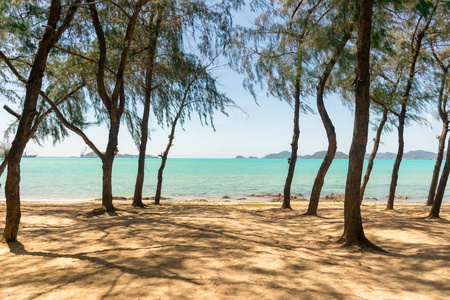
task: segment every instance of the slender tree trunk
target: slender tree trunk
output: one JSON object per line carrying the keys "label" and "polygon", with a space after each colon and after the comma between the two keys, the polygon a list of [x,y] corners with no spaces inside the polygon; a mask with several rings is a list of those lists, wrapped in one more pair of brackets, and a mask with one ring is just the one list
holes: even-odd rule
{"label": "slender tree trunk", "polygon": [[435,198],[436,188],[438,183],[439,175],[442,163],[445,145],[445,141],[448,133],[448,128],[449,124],[448,115],[446,107],[448,98],[450,93],[450,84],[448,84],[445,95],[444,96],[444,92],[447,80],[448,75],[448,71],[450,67],[450,63],[446,66],[440,61],[433,48],[432,47],[432,51],[441,68],[443,72],[441,82],[441,86],[439,92],[438,108],[440,117],[442,121],[443,126],[441,134],[439,137],[439,142],[438,153],[434,169],[427,200],[427,206],[432,206]]}
{"label": "slender tree trunk", "polygon": [[308,209],[305,215],[312,215],[316,216],[321,192],[326,174],[334,158],[337,147],[337,143],[335,129],[331,120],[326,110],[323,99],[324,92],[326,83],[329,76],[344,48],[347,42],[350,38],[353,30],[352,26],[346,33],[338,46],[337,46],[320,79],[317,88],[317,107],[326,131],[328,140],[328,149],[316,176],[312,190]]}
{"label": "slender tree trunk", "polygon": [[4,159],[1,165],[0,166],[0,177],[1,177],[3,173],[6,168],[8,160],[7,159],[7,154],[4,158]]}
{"label": "slender tree trunk", "polygon": [[373,244],[365,237],[363,229],[360,208],[360,189],[363,166],[368,133],[369,116],[370,96],[369,92],[370,84],[370,53],[371,31],[373,0],[361,0],[359,9],[356,68],[355,91],[355,118],[352,143],[349,155],[349,164],[345,192],[344,215],[344,230],[343,234],[339,240],[347,247],[355,245],[362,247],[368,247],[378,250],[383,250]]}
{"label": "slender tree trunk", "polygon": [[440,215],[440,210],[447,183],[450,172],[450,138],[449,140],[447,150],[446,161],[444,165],[444,166],[436,193],[436,195],[428,218],[440,218],[439,213]]}
{"label": "slender tree trunk", "polygon": [[402,109],[399,117],[398,136],[398,150],[391,177],[391,181],[388,199],[386,210],[394,210],[394,203],[395,193],[397,185],[398,179],[398,174],[403,155],[404,149],[404,127],[406,115],[406,104],[402,104]]}
{"label": "slender tree trunk", "polygon": [[[48,55],[54,45],[59,39],[64,31],[68,28],[79,5],[74,5],[70,7],[64,20],[58,29],[57,25],[60,20],[61,10],[61,1],[53,0],[50,7],[48,21],[43,35],[40,41],[28,79],[22,114],[7,160],[8,168],[7,177],[5,185],[6,207],[7,205],[6,219],[3,237],[6,242],[16,242],[21,217],[20,204],[20,164],[22,155],[28,141],[31,128],[33,127],[33,121],[36,114],[36,106],[41,88],[47,61]],[[77,4],[81,1],[77,1]]]}
{"label": "slender tree trunk", "polygon": [[378,127],[375,139],[374,140],[374,144],[370,157],[369,157],[366,171],[360,190],[360,204],[363,200],[363,199],[365,191],[367,185],[373,168],[374,162],[379,146],[383,129],[387,119],[388,110],[384,110],[383,114],[382,119]]}
{"label": "slender tree trunk", "polygon": [[290,204],[291,190],[291,186],[294,174],[297,159],[298,145],[299,136],[300,132],[299,127],[300,103],[300,78],[297,78],[295,82],[295,93],[294,97],[295,101],[294,114],[294,124],[293,137],[291,145],[291,157],[289,161],[289,168],[288,173],[285,184],[284,191],[284,195],[282,207],[284,209],[292,209]]}
{"label": "slender tree trunk", "polygon": [[433,172],[433,174],[431,182],[427,200],[427,206],[432,206],[435,198],[437,185],[439,180],[439,175],[442,163],[444,153],[445,145],[445,141],[447,136],[448,130],[448,122],[444,122],[443,125],[442,131],[440,136],[439,137],[439,144],[437,157]]}
{"label": "slender tree trunk", "polygon": [[136,181],[134,196],[132,205],[135,207],[144,207],[142,200],[142,194],[144,179],[145,163],[146,153],[148,138],[148,126],[150,110],[151,86],[153,74],[154,53],[152,56],[149,68],[147,69],[146,82],[147,82],[145,95],[144,110],[143,117],[141,125],[141,138],[139,155],[138,166],[138,171]]}
{"label": "slender tree trunk", "polygon": [[[141,140],[139,152],[138,170],[132,206],[136,207],[145,207],[142,201],[142,195],[145,171],[145,162],[148,137],[148,126],[150,110],[151,98],[155,57],[157,49],[157,44],[161,22],[162,22],[162,11],[164,10],[164,6],[158,10],[158,16],[156,22],[156,26],[150,44],[149,42],[148,59],[148,63],[146,71],[146,86],[143,116],[141,126]],[[153,14],[150,22],[153,23]]]}
{"label": "slender tree trunk", "polygon": [[[402,95],[403,101],[401,111],[399,118],[398,137],[399,135],[399,144],[397,156],[395,161],[391,178],[390,192],[388,198],[386,210],[394,210],[394,204],[395,192],[398,179],[398,173],[403,156],[404,146],[404,128],[406,115],[407,105],[415,75],[415,70],[416,64],[421,48],[421,43],[430,24],[439,3],[439,0],[428,15],[425,24],[422,30],[414,32],[411,43],[412,47],[412,58],[409,64],[409,72],[408,79],[403,96]],[[418,28],[423,18],[419,18],[416,28]]]}
{"label": "slender tree trunk", "polygon": [[21,218],[20,199],[20,167],[21,157],[27,142],[26,135],[17,133],[8,156],[8,166],[7,177],[5,185],[5,192],[7,209],[6,214],[6,221],[3,236],[6,242],[13,242],[17,241],[17,237]]}
{"label": "slender tree trunk", "polygon": [[155,205],[159,205],[160,203],[162,189],[163,173],[166,163],[171,146],[172,147],[174,138],[175,130],[177,123],[184,105],[184,99],[183,102],[180,107],[177,115],[173,121],[172,124],[171,132],[169,136],[169,140],[165,150],[161,156],[162,159],[160,167],[158,171],[157,182],[157,187],[155,195]]}
{"label": "slender tree trunk", "polygon": [[115,209],[113,205],[112,184],[112,170],[113,166],[114,158],[117,153],[118,140],[119,126],[120,125],[119,121],[110,121],[112,122],[110,127],[107,147],[102,160],[102,167],[103,171],[102,182],[103,183],[102,190],[102,206],[106,211],[109,215],[115,215]]}

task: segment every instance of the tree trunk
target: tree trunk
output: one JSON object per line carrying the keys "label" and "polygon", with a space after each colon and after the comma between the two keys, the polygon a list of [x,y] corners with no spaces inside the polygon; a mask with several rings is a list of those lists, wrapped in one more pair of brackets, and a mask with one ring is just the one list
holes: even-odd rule
{"label": "tree trunk", "polygon": [[428,218],[440,218],[439,213],[440,215],[440,209],[445,191],[450,171],[450,138],[449,140],[447,150],[446,161],[444,165],[444,166],[436,193],[436,195],[429,215]]}
{"label": "tree trunk", "polygon": [[4,159],[1,165],[0,166],[0,177],[1,177],[4,171],[5,170],[8,163],[6,162],[8,162],[7,158],[7,154],[4,158]]}
{"label": "tree trunk", "polygon": [[[40,41],[28,79],[22,114],[16,133],[9,152],[7,161],[8,167],[7,177],[5,185],[6,207],[7,205],[6,219],[3,237],[6,242],[16,242],[21,217],[20,204],[20,164],[22,155],[28,141],[30,131],[33,126],[33,121],[36,114],[36,106],[41,88],[47,61],[48,55],[51,50],[62,34],[68,27],[79,5],[74,5],[70,7],[64,20],[57,30],[57,25],[60,20],[61,10],[61,1],[53,0],[50,7],[47,26]],[[76,4],[81,2],[77,0]]]}
{"label": "tree trunk", "polygon": [[317,107],[326,131],[328,140],[328,149],[316,176],[312,190],[308,209],[305,215],[312,215],[317,216],[317,212],[320,195],[326,174],[334,158],[337,147],[337,143],[335,129],[331,120],[326,110],[323,99],[324,92],[326,83],[329,76],[344,48],[347,42],[350,39],[353,29],[352,25],[344,36],[339,45],[337,46],[320,79],[317,88]]}
{"label": "tree trunk", "polygon": [[167,155],[165,152],[161,157],[162,159],[160,167],[158,171],[157,180],[157,187],[155,195],[155,205],[160,205],[161,194],[162,190],[163,173],[166,163],[167,159]]}
{"label": "tree trunk", "polygon": [[297,159],[298,143],[300,131],[299,128],[300,102],[300,78],[297,78],[295,82],[295,93],[294,97],[295,101],[294,114],[294,124],[293,137],[291,145],[291,157],[289,161],[289,168],[288,173],[285,184],[284,191],[284,196],[282,206],[283,209],[292,209],[290,204],[291,190],[291,186],[294,174]]}
{"label": "tree trunk", "polygon": [[398,174],[403,155],[404,149],[404,127],[406,115],[406,103],[402,104],[402,109],[399,117],[398,136],[398,150],[391,177],[391,181],[388,200],[386,210],[394,210],[394,201],[396,188],[398,180]]}
{"label": "tree trunk", "polygon": [[143,117],[141,125],[141,139],[138,164],[138,169],[134,194],[132,206],[136,207],[144,207],[142,200],[142,192],[143,188],[144,178],[146,151],[148,139],[148,126],[150,110],[151,84],[152,83],[153,71],[154,55],[153,53],[149,68],[147,69],[146,80],[146,93],[145,97]]}
{"label": "tree trunk", "polygon": [[21,218],[20,199],[20,167],[21,157],[27,142],[25,133],[20,135],[18,131],[8,155],[8,166],[7,177],[5,185],[5,192],[7,209],[6,214],[6,221],[3,236],[6,242],[13,242],[17,241],[18,232]]}
{"label": "tree trunk", "polygon": [[115,215],[115,209],[113,205],[112,184],[112,170],[113,166],[114,158],[117,153],[119,127],[120,125],[119,121],[111,121],[109,133],[108,142],[106,150],[102,159],[102,167],[103,171],[102,182],[102,206],[106,211],[110,215]]}
{"label": "tree trunk", "polygon": [[347,247],[356,245],[362,247],[368,247],[378,250],[382,250],[374,245],[365,237],[363,229],[360,208],[360,189],[363,166],[368,133],[369,116],[370,96],[369,92],[370,84],[370,54],[371,32],[372,14],[373,0],[361,0],[359,9],[356,68],[355,91],[355,118],[352,143],[349,155],[349,164],[345,192],[344,215],[344,232],[340,239]]}
{"label": "tree trunk", "polygon": [[158,171],[157,183],[157,187],[155,195],[155,205],[159,205],[160,203],[162,189],[163,173],[166,163],[170,148],[171,148],[174,137],[175,127],[178,120],[178,115],[172,123],[172,126],[171,133],[169,137],[169,141],[167,145],[165,150],[161,156],[162,159],[160,167]]}
{"label": "tree trunk", "polygon": [[379,146],[383,129],[387,119],[388,110],[384,110],[383,114],[382,119],[378,127],[375,139],[374,140],[374,145],[370,156],[368,160],[368,163],[365,175],[360,190],[360,203],[363,201],[364,193],[370,177],[371,172],[373,168],[374,162]]}
{"label": "tree trunk", "polygon": [[427,200],[427,206],[432,206],[434,201],[436,191],[437,183],[438,185],[439,174],[442,163],[445,145],[445,141],[447,136],[449,123],[447,109],[446,109],[448,98],[450,94],[450,84],[448,84],[445,95],[444,96],[444,92],[448,74],[448,71],[450,67],[450,63],[446,66],[444,66],[435,53],[432,47],[432,51],[436,60],[437,60],[443,72],[441,80],[441,86],[439,92],[438,105],[438,109],[440,117],[442,121],[443,126],[441,134],[439,137],[439,142],[438,153],[434,169]]}
{"label": "tree trunk", "polygon": [[[153,79],[153,74],[156,51],[157,51],[157,44],[162,18],[162,13],[165,6],[162,6],[158,11],[158,15],[154,32],[152,33],[155,35],[151,38],[151,42],[149,43],[148,56],[148,63],[146,71],[146,86],[143,116],[141,126],[141,140],[139,152],[138,170],[132,206],[136,207],[144,207],[142,200],[142,194],[145,170],[145,161],[148,138],[148,124],[150,111],[151,95]],[[151,20],[151,25],[153,22],[153,14]]]}
{"label": "tree trunk", "polygon": [[427,206],[432,206],[435,198],[437,185],[439,180],[439,175],[442,163],[444,153],[445,145],[445,141],[447,136],[448,130],[448,122],[447,122],[443,124],[442,134],[439,137],[439,144],[437,157],[434,169],[427,200]]}
{"label": "tree trunk", "polygon": [[[403,101],[399,121],[398,133],[399,137],[399,144],[397,156],[395,161],[391,179],[390,191],[387,204],[387,210],[393,210],[395,194],[398,178],[398,174],[404,150],[404,141],[403,137],[407,106],[414,79],[416,73],[415,70],[416,64],[421,48],[421,43],[430,24],[439,2],[438,1],[432,10],[428,15],[425,25],[422,30],[418,32],[417,30],[413,34],[411,43],[412,47],[411,60],[409,64],[409,72],[408,79],[403,96],[402,95]],[[416,29],[418,28],[423,19],[419,17]]]}

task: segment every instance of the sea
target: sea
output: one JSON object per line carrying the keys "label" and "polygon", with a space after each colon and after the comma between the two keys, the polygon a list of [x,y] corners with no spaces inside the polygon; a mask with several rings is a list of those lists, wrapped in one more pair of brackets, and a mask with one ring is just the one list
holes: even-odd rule
{"label": "sea", "polygon": [[[174,199],[213,199],[229,197],[230,201],[241,199],[256,194],[282,194],[288,169],[288,162],[284,159],[191,159],[169,158],[164,173],[162,196]],[[101,160],[97,158],[37,158],[22,158],[20,190],[22,200],[90,200],[102,197],[102,167]],[[401,202],[426,202],[430,182],[435,162],[431,160],[404,160],[401,165],[396,194],[407,196],[409,199],[396,199]],[[116,158],[113,167],[113,196],[133,197],[138,160],[134,158]],[[373,171],[366,190],[367,201],[385,201],[389,191],[393,160],[375,160]],[[297,162],[295,175],[292,185],[292,193],[299,193],[309,198],[314,180],[322,160],[302,159]],[[321,195],[333,193],[344,194],[348,164],[348,160],[334,160],[326,176]],[[144,189],[143,194],[145,198],[154,196],[160,159],[150,158],[146,160]],[[0,179],[1,187],[0,199],[5,200],[4,189],[6,170]],[[443,201],[449,203],[450,195],[446,195]]]}

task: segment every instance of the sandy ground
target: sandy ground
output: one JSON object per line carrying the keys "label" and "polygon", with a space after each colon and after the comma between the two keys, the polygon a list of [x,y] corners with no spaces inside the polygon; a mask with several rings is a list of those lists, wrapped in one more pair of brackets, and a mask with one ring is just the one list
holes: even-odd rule
{"label": "sandy ground", "polygon": [[[396,212],[384,212],[385,203],[369,203],[362,206],[363,220],[366,234],[373,242],[390,252],[386,254],[363,252],[353,249],[345,249],[335,242],[343,230],[343,202],[320,203],[320,218],[303,216],[307,203],[293,203],[294,211],[279,211],[279,204],[267,204],[223,205],[193,202],[181,205],[167,205],[136,211],[124,201],[116,201],[116,205],[124,210],[117,217],[101,216],[87,219],[76,215],[99,206],[97,202],[62,203],[34,202],[22,202],[22,223],[19,235],[20,243],[0,243],[0,299],[324,299],[450,299],[450,204],[443,205],[441,216],[448,220],[425,220],[419,218],[427,215],[428,209],[424,205],[410,204],[396,204]],[[5,206],[1,203],[0,228],[4,226]]]}

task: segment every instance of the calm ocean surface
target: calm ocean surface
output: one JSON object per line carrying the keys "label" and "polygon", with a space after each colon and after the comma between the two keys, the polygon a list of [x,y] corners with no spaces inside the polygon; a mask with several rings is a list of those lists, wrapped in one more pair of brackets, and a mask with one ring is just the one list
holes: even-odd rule
{"label": "calm ocean surface", "polygon": [[[221,197],[227,195],[233,198],[244,197],[250,194],[275,193],[282,193],[287,172],[288,165],[285,159],[173,159],[169,158],[164,173],[163,196],[193,198]],[[100,159],[90,158],[23,158],[21,168],[21,198],[25,200],[75,200],[99,198],[101,194],[102,167]],[[396,194],[407,195],[410,199],[405,201],[425,201],[435,162],[422,160],[404,160],[401,166]],[[114,162],[113,185],[113,195],[129,197],[133,196],[137,167],[137,159],[119,158]],[[389,189],[393,160],[376,160],[366,192],[366,197],[374,197],[384,201]],[[322,160],[298,160],[292,188],[292,193],[301,193],[309,197],[316,173]],[[344,193],[348,160],[335,160],[326,177],[322,195],[333,193]],[[160,163],[160,159],[147,159],[144,190],[144,196],[154,196],[156,184],[156,176]],[[0,198],[4,199],[4,184],[6,177],[6,171],[0,180],[2,186]],[[447,195],[444,201],[449,203],[450,195]]]}

